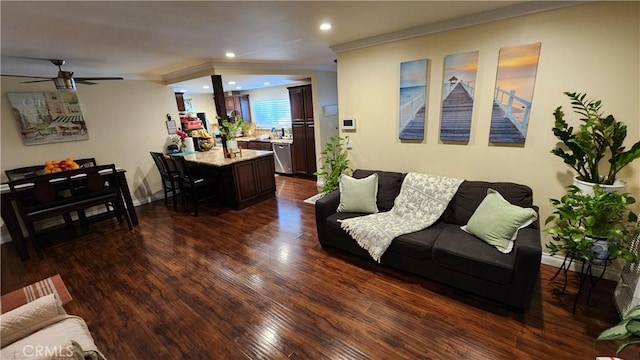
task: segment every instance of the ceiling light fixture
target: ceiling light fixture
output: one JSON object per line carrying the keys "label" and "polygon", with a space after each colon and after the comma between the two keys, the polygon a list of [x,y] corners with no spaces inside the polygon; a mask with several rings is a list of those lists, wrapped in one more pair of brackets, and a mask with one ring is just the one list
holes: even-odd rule
{"label": "ceiling light fixture", "polygon": [[243,88],[241,86],[237,86],[237,87],[235,88],[239,90]]}
{"label": "ceiling light fixture", "polygon": [[228,84],[230,85],[234,85],[237,83],[234,81],[229,81]]}
{"label": "ceiling light fixture", "polygon": [[326,31],[331,29],[332,27],[332,25],[328,23],[324,23],[320,25],[320,30]]}
{"label": "ceiling light fixture", "polygon": [[270,85],[270,82],[265,82],[262,84],[266,85]]}
{"label": "ceiling light fixture", "polygon": [[184,93],[188,92],[187,91],[186,89],[180,89],[179,92]]}
{"label": "ceiling light fixture", "polygon": [[208,89],[211,87],[209,86],[205,85],[201,87],[204,89]]}
{"label": "ceiling light fixture", "polygon": [[226,52],[225,56],[229,58],[233,58],[235,57],[235,53],[231,52]]}

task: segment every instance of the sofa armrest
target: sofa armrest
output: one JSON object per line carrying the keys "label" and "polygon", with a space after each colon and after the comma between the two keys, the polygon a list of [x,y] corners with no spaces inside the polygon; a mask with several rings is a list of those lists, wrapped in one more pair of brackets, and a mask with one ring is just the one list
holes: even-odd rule
{"label": "sofa armrest", "polygon": [[514,251],[516,252],[514,277],[513,282],[516,289],[512,293],[513,302],[522,304],[521,309],[528,309],[535,285],[539,275],[542,252],[540,231],[537,225],[535,228],[524,228],[520,230],[514,245]]}
{"label": "sofa armrest", "polygon": [[331,215],[337,212],[338,207],[340,202],[340,194],[338,190],[336,190],[315,201],[315,208],[316,224],[318,239],[321,244],[325,243],[326,235],[326,219]]}

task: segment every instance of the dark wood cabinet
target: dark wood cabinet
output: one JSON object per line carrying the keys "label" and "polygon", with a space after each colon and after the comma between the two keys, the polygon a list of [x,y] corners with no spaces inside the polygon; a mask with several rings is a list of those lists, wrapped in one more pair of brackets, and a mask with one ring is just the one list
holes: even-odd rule
{"label": "dark wood cabinet", "polygon": [[292,154],[293,169],[294,175],[307,176],[314,176],[316,169],[315,134],[313,110],[313,101],[311,85],[303,85],[288,88],[290,101],[292,121],[292,133],[293,137]]}
{"label": "dark wood cabinet", "polygon": [[226,184],[230,185],[225,191],[228,195],[233,195],[232,207],[237,210],[248,206],[272,197],[274,197],[276,188],[275,181],[275,168],[273,155],[269,155],[250,160],[232,164],[232,171],[233,181]]}
{"label": "dark wood cabinet", "polygon": [[184,97],[183,93],[174,93],[175,95],[177,106],[179,112],[184,112],[185,110]]}
{"label": "dark wood cabinet", "polygon": [[235,111],[235,115],[240,118],[242,118],[245,123],[251,122],[251,117],[249,101],[249,95],[245,94],[241,95],[232,95],[225,97],[225,104],[228,116],[230,116],[233,111]]}
{"label": "dark wood cabinet", "polygon": [[270,142],[264,141],[256,141],[252,140],[248,141],[238,140],[237,143],[238,143],[238,147],[243,149],[260,150],[272,151],[272,146]]}

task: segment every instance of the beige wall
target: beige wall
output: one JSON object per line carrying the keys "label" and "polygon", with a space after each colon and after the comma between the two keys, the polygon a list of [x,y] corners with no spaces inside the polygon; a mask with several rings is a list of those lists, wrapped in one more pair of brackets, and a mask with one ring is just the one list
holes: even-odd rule
{"label": "beige wall", "polygon": [[4,170],[28,165],[41,164],[48,160],[59,160],[69,157],[77,158],[88,157],[95,157],[99,163],[114,163],[118,166],[127,170],[127,179],[132,195],[137,202],[146,202],[153,193],[160,192],[162,188],[159,175],[148,151],[163,151],[168,137],[165,122],[167,113],[171,114],[172,118],[178,121],[177,107],[172,88],[147,81],[104,81],[97,85],[78,85],[77,93],[90,136],[90,140],[40,145],[24,146],[11,111],[6,92],[56,91],[52,83],[21,84],[22,79],[2,77],[1,116],[1,161],[0,165],[4,180]]}
{"label": "beige wall", "polygon": [[[452,176],[471,180],[508,181],[526,184],[533,188],[535,204],[541,207],[542,221],[550,214],[549,198],[562,196],[564,187],[571,184],[572,170],[561,159],[549,153],[557,142],[551,131],[554,109],[561,104],[567,110],[571,106],[562,91],[580,91],[603,100],[604,110],[628,125],[628,145],[640,139],[639,103],[640,2],[603,2],[583,5],[415,38],[338,54],[339,117],[356,116],[358,127],[356,133],[349,133],[355,146],[349,153],[354,168],[371,168],[401,171],[414,171]],[[488,145],[492,99],[499,49],[506,46],[530,44],[535,42],[542,43],[527,140],[524,147],[502,147]],[[439,144],[439,129],[443,66],[445,55],[479,50],[479,64],[476,95],[470,141],[468,145]],[[400,62],[428,58],[432,60],[431,77],[428,86],[428,111],[425,140],[421,143],[401,143],[398,139],[398,91]],[[628,182],[627,190],[640,198],[640,159],[619,176]]]}
{"label": "beige wall", "polygon": [[338,101],[337,92],[337,74],[334,72],[317,72],[316,74],[313,91],[314,95],[314,116],[316,120],[315,124],[316,148],[316,153],[318,160],[317,165],[319,169],[321,165],[319,158],[324,145],[329,141],[332,136],[338,135],[338,115],[328,115],[325,110],[328,106],[337,105]]}

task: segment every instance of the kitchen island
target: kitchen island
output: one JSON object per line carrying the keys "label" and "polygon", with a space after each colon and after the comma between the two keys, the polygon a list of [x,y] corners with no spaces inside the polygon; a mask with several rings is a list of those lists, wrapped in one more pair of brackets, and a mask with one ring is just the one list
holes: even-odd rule
{"label": "kitchen island", "polygon": [[227,205],[234,209],[238,210],[265,200],[275,197],[275,173],[273,151],[267,151],[243,149],[241,153],[232,158],[225,158],[221,148],[215,148],[209,151],[183,155],[186,161],[204,166],[208,175],[218,177],[223,201]]}

